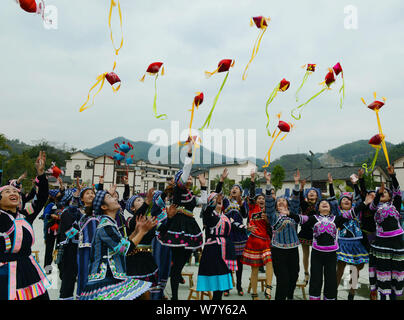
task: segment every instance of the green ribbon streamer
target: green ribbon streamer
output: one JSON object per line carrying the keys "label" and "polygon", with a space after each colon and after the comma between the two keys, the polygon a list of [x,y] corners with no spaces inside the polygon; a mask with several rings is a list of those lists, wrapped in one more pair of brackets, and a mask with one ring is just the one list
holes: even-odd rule
{"label": "green ribbon streamer", "polygon": [[220,94],[225,84],[229,74],[229,72],[227,72],[227,73],[219,90],[219,91],[216,96],[214,100],[214,102],[210,112],[205,122],[201,128],[198,129],[201,130],[202,130],[208,127],[209,127],[212,115],[219,97]]}
{"label": "green ribbon streamer", "polygon": [[296,92],[295,96],[296,98],[296,103],[298,100],[298,94],[306,81],[307,81],[308,77],[310,73],[310,71],[306,71],[301,84]]}
{"label": "green ribbon streamer", "polygon": [[163,120],[167,119],[167,115],[166,114],[162,114],[158,115],[157,112],[157,107],[156,103],[157,99],[157,83],[158,73],[155,78],[155,93],[154,97],[153,110],[156,118],[159,119]]}
{"label": "green ribbon streamer", "polygon": [[342,74],[342,82],[343,82],[341,87],[339,91],[339,93],[340,95],[342,90],[342,96],[340,98],[340,106],[341,110],[343,105],[344,104],[345,96],[345,89],[344,78]]}
{"label": "green ribbon streamer", "polygon": [[294,119],[299,120],[301,119],[301,111],[303,110],[300,110],[298,118],[293,115],[294,110],[300,109],[301,108],[306,105],[312,100],[318,96],[323,92],[329,88],[326,87],[324,88],[308,100],[304,103],[300,105],[291,111],[291,114]]}
{"label": "green ribbon streamer", "polygon": [[371,172],[373,172],[378,156],[379,152],[381,148],[376,148],[375,156],[374,157],[371,164],[371,167],[368,171],[367,165],[366,163],[362,164],[362,168],[364,168],[366,172],[366,173]]}
{"label": "green ribbon streamer", "polygon": [[267,123],[266,125],[268,136],[272,137],[271,136],[271,134],[268,128],[270,119],[268,111],[268,107],[271,102],[272,104],[273,99],[276,97],[278,90],[279,92],[280,84],[278,84],[274,89],[268,99],[266,103],[266,109]]}

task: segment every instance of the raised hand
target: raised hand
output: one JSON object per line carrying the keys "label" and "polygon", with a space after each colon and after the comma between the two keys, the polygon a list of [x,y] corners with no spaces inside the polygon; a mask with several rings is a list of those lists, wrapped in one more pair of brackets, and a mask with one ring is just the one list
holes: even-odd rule
{"label": "raised hand", "polygon": [[359,179],[363,178],[364,173],[364,169],[362,168],[361,167],[358,171],[358,177]]}
{"label": "raised hand", "polygon": [[59,183],[60,189],[60,190],[64,190],[64,187],[63,182],[60,176],[57,178],[57,179]]}
{"label": "raised hand", "polygon": [[170,219],[176,215],[178,207],[178,205],[173,204],[171,205],[167,208],[167,215],[168,219]]}
{"label": "raised hand", "polygon": [[251,171],[250,175],[251,179],[251,181],[255,181],[255,170],[254,167]]}
{"label": "raised hand", "polygon": [[17,179],[17,183],[21,183],[27,176],[27,172],[25,172]]}
{"label": "raised hand", "polygon": [[374,193],[371,193],[367,194],[365,199],[364,204],[367,205],[373,202],[374,198],[375,198],[375,194]]}
{"label": "raised hand", "polygon": [[76,177],[76,192],[74,193],[74,197],[78,198],[80,194],[81,190],[83,187],[83,185],[81,185],[78,177]]}
{"label": "raised hand", "polygon": [[358,177],[356,174],[353,174],[350,176],[350,180],[354,185],[357,184],[359,178]]}
{"label": "raised hand", "polygon": [[123,184],[127,185],[128,183],[128,175],[127,177],[126,175],[122,177],[122,180]]}
{"label": "raised hand", "polygon": [[206,179],[204,175],[205,174],[200,174],[198,175],[198,179],[199,181],[201,186],[206,186]]}
{"label": "raised hand", "polygon": [[388,168],[387,166],[387,170],[389,174],[390,175],[394,175],[395,171],[394,172],[394,167],[393,166],[389,166]]}
{"label": "raised hand", "polygon": [[35,162],[35,166],[37,171],[37,175],[39,176],[45,173],[46,154],[45,152],[46,151],[40,151],[38,156]]}
{"label": "raised hand", "polygon": [[333,182],[333,178],[331,174],[332,173],[328,173],[328,180],[329,184],[332,184]]}
{"label": "raised hand", "polygon": [[150,204],[152,201],[155,189],[154,188],[150,188],[152,189],[149,189],[145,198],[145,201],[147,205],[151,205]]}
{"label": "raised hand", "polygon": [[378,191],[379,194],[383,195],[385,188],[384,182],[381,182],[381,185]]}
{"label": "raised hand", "polygon": [[228,170],[226,167],[223,171],[223,173],[222,173],[220,178],[220,182],[224,182],[225,178],[226,179],[228,175]]}
{"label": "raised hand", "polygon": [[299,184],[300,178],[300,172],[298,168],[295,174],[294,173],[294,178],[295,184]]}
{"label": "raised hand", "polygon": [[113,184],[108,191],[108,193],[112,196],[115,194],[117,186],[116,184]]}
{"label": "raised hand", "polygon": [[145,233],[146,233],[152,229],[157,225],[158,221],[156,217],[148,217],[143,221],[142,221],[139,227],[139,231]]}
{"label": "raised hand", "polygon": [[99,183],[100,184],[104,184],[104,176],[100,176]]}

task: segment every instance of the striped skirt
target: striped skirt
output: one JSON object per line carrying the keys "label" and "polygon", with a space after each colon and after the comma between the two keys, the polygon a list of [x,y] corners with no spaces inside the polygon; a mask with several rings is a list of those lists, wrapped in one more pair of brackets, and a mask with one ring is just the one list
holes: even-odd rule
{"label": "striped skirt", "polygon": [[369,255],[367,251],[363,245],[361,239],[351,240],[347,240],[340,238],[338,240],[339,248],[337,251],[337,260],[345,262],[352,265],[357,265],[367,263],[369,262]]}
{"label": "striped skirt", "polygon": [[251,234],[249,237],[244,249],[241,261],[244,264],[249,265],[254,267],[258,267],[263,266],[272,261],[271,256],[270,243],[270,239],[259,238]]}
{"label": "striped skirt", "polygon": [[402,295],[404,282],[404,242],[401,235],[389,238],[377,237],[373,244],[371,245],[369,265],[369,273],[370,287],[371,291],[377,291],[384,295],[389,295],[393,292],[398,296]]}

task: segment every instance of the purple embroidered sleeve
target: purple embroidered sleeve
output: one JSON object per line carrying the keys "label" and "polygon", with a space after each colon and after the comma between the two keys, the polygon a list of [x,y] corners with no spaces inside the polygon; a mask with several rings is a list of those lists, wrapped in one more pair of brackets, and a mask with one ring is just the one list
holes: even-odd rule
{"label": "purple embroidered sleeve", "polygon": [[309,216],[305,215],[299,215],[300,217],[300,224],[304,224],[305,223],[309,220]]}

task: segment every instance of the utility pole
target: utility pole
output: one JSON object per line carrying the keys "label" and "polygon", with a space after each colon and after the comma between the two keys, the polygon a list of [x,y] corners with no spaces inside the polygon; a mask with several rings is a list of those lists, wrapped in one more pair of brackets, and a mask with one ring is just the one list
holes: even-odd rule
{"label": "utility pole", "polygon": [[308,160],[310,163],[310,179],[311,187],[313,187],[313,167],[314,157],[314,153],[310,150],[309,149],[310,154],[310,158],[308,157],[305,159]]}

